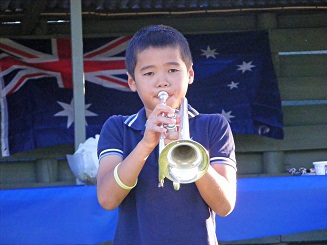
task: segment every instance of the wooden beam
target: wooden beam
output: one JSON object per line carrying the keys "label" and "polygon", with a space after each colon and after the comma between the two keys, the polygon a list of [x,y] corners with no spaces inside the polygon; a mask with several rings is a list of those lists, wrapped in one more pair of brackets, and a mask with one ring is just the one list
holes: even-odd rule
{"label": "wooden beam", "polygon": [[236,147],[236,152],[243,152],[248,153],[253,152],[276,151],[304,150],[310,150],[327,149],[327,125],[315,125],[311,126],[302,126],[284,127],[284,132],[285,136],[283,140],[273,139],[257,135],[244,135],[236,134],[234,135]]}
{"label": "wooden beam", "polygon": [[[285,127],[299,126],[320,125],[327,125],[327,106],[326,104],[322,104],[320,105],[307,105],[287,106],[283,106],[284,124]],[[326,141],[327,143],[327,139],[326,137]]]}
{"label": "wooden beam", "polygon": [[298,51],[308,51],[327,50],[327,28],[307,28],[285,29],[275,29],[271,30],[271,48],[273,53],[283,52]]}
{"label": "wooden beam", "polygon": [[283,101],[296,100],[327,100],[327,76],[318,76],[312,75],[310,76],[304,76],[282,77],[278,78],[281,97]]}
{"label": "wooden beam", "polygon": [[[327,59],[327,54],[320,54],[318,55],[299,55],[283,56],[279,56],[279,77],[298,77],[300,76],[305,77],[314,75],[315,76],[327,76],[327,71],[326,67]],[[296,43],[293,44],[296,45]],[[314,46],[311,47],[314,48]],[[326,31],[327,33],[327,28]],[[327,41],[327,36],[326,39]]]}

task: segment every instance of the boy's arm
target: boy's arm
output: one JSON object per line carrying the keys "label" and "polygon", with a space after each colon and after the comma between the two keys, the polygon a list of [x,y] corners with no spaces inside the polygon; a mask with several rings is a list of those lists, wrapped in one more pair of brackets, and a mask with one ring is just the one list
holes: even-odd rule
{"label": "boy's arm", "polygon": [[121,203],[128,194],[130,190],[126,190],[119,186],[114,177],[114,168],[121,162],[118,168],[118,176],[122,183],[127,186],[134,186],[147,158],[158,144],[160,136],[163,133],[167,130],[159,125],[165,124],[172,124],[177,123],[175,119],[164,117],[160,115],[163,113],[174,113],[175,110],[163,104],[158,104],[149,116],[146,124],[146,128],[142,139],[128,156],[123,160],[121,156],[115,155],[109,155],[104,157],[100,160],[97,178],[97,195],[99,203],[106,209],[114,209]]}
{"label": "boy's arm", "polygon": [[106,209],[111,210],[117,207],[124,199],[130,191],[122,188],[118,185],[114,177],[114,168],[121,162],[117,171],[121,182],[128,186],[132,186],[136,183],[138,175],[143,167],[146,160],[149,155],[153,149],[147,148],[141,140],[134,149],[123,161],[120,155],[109,155],[102,158],[100,162],[99,167],[97,179],[97,194],[98,200],[102,207]]}
{"label": "boy's arm", "polygon": [[217,163],[210,166],[207,173],[200,179],[196,183],[198,189],[202,197],[206,202],[218,215],[222,216],[226,216],[231,213],[234,208],[236,200],[236,173],[235,169],[231,166],[226,164],[221,164]]}

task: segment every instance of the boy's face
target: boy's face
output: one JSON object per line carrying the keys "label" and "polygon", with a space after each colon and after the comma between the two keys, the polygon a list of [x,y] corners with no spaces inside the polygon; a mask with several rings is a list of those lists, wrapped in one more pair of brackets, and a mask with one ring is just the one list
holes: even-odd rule
{"label": "boy's face", "polygon": [[145,107],[147,116],[151,113],[155,106],[161,102],[158,96],[159,91],[166,91],[169,96],[167,100],[167,105],[173,108],[178,108],[187,91],[188,85],[193,82],[194,74],[192,67],[188,69],[182,59],[178,48],[167,47],[163,48],[155,48],[151,47],[141,52],[137,55],[137,60],[134,72],[135,81],[128,73],[128,82],[131,90],[138,93]]}

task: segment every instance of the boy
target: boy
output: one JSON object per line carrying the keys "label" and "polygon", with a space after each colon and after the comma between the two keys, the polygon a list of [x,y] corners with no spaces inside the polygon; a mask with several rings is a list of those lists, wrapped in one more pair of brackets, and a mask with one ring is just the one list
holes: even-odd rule
{"label": "boy", "polygon": [[[166,179],[164,187],[158,189],[158,145],[161,134],[165,134],[165,144],[178,139],[178,132],[171,132],[161,125],[176,124],[176,119],[163,116],[174,113],[185,96],[189,85],[193,83],[194,73],[192,66],[192,58],[188,44],[184,36],[179,32],[171,27],[159,25],[146,27],[137,32],[132,39],[126,52],[126,64],[128,75],[128,84],[133,92],[137,92],[145,106],[137,114],[130,116],[112,116],[106,121],[101,132],[98,147],[98,153],[100,162],[97,185],[97,192],[99,203],[106,209],[111,210],[119,206],[119,215],[113,244],[186,245],[217,244],[215,221],[215,215],[226,216],[233,210],[236,198],[236,171],[235,148],[232,134],[226,119],[219,114],[211,115],[198,114],[193,108],[189,106],[190,123],[190,136],[205,147],[210,155],[210,165],[207,173],[194,183],[182,185],[178,191],[174,190],[172,182]],[[166,105],[160,102],[157,94],[161,91],[166,91],[168,95]]]}

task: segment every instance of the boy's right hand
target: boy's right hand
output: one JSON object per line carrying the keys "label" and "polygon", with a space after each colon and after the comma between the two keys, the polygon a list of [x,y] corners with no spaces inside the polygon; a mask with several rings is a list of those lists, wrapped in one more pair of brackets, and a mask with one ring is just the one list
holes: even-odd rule
{"label": "boy's right hand", "polygon": [[158,104],[149,115],[145,126],[145,132],[142,140],[144,144],[147,148],[153,149],[158,145],[161,135],[166,133],[167,132],[166,125],[169,124],[176,124],[176,119],[172,118],[168,118],[166,115],[175,113],[174,109],[166,105],[162,104]]}

